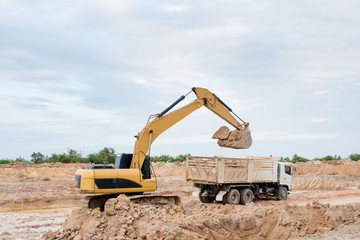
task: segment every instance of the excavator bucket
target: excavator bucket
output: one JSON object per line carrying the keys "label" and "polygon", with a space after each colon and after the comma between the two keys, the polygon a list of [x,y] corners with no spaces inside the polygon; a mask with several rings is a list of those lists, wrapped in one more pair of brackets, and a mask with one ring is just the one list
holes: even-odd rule
{"label": "excavator bucket", "polygon": [[252,144],[252,140],[251,133],[247,126],[241,129],[237,129],[232,131],[230,131],[228,127],[224,126],[222,126],[216,131],[212,137],[214,139],[218,139],[217,143],[218,143],[219,146],[224,147],[236,149],[245,149],[249,148]]}

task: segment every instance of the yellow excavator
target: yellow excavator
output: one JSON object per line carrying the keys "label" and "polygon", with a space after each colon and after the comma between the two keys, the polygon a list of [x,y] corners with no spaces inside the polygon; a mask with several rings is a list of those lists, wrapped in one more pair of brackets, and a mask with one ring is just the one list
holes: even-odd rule
{"label": "yellow excavator", "polygon": [[[90,194],[83,198],[83,202],[90,208],[95,208],[99,207],[102,212],[104,209],[105,203],[108,199],[117,197],[120,194],[135,195],[131,197],[131,200],[136,202],[143,201],[171,201],[177,205],[181,202],[177,195],[136,195],[146,192],[154,192],[157,188],[156,179],[151,178],[151,171],[150,156],[151,145],[159,135],[196,110],[204,106],[223,119],[238,130],[244,133],[244,139],[240,139],[247,144],[244,148],[248,148],[251,144],[251,135],[248,129],[249,123],[245,122],[239,117],[219,98],[214,94],[204,88],[194,88],[190,92],[182,96],[167,108],[159,114],[151,115],[145,127],[139,133],[136,138],[133,154],[117,154],[114,166],[100,165],[90,165],[76,171],[75,178],[75,189],[80,192]],[[188,104],[171,112],[168,112],[192,92],[194,92],[197,98]],[[243,122],[239,123],[236,118]]]}

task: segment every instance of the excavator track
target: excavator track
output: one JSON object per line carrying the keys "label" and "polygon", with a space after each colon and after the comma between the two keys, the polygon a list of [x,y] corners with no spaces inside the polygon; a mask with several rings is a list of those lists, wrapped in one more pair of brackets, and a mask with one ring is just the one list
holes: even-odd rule
{"label": "excavator track", "polygon": [[[179,196],[166,194],[167,195],[159,194],[145,194],[143,195],[127,195],[127,196],[131,202],[142,205],[160,205],[181,206],[181,200]],[[100,208],[100,211],[104,211],[107,200],[114,198],[116,198],[121,194],[117,193],[111,193],[109,194],[96,194],[84,196],[81,201],[82,206],[86,208],[93,209]]]}

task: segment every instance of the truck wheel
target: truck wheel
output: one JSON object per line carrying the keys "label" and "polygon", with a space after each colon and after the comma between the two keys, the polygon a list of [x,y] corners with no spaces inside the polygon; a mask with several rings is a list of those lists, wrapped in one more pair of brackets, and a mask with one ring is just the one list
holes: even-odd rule
{"label": "truck wheel", "polygon": [[236,189],[231,189],[226,195],[226,201],[228,204],[237,205],[239,203],[240,199],[240,194],[238,190]]}
{"label": "truck wheel", "polygon": [[280,200],[286,200],[287,198],[288,192],[286,188],[287,187],[279,187],[279,189],[277,199]]}
{"label": "truck wheel", "polygon": [[245,188],[241,190],[240,198],[240,202],[243,206],[244,205],[251,203],[253,199],[253,193],[250,188]]}
{"label": "truck wheel", "polygon": [[202,192],[200,192],[199,195],[199,200],[203,203],[210,203],[214,201],[215,199],[215,197],[209,196],[202,196]]}

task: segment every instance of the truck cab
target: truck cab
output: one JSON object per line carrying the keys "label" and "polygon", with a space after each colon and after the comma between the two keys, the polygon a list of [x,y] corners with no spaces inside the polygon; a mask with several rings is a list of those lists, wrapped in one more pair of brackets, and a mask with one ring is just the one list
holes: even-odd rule
{"label": "truck cab", "polygon": [[292,169],[290,163],[278,162],[278,181],[279,185],[286,186],[289,192],[290,191],[292,190],[292,184],[291,186],[292,180],[292,173],[294,169]]}

